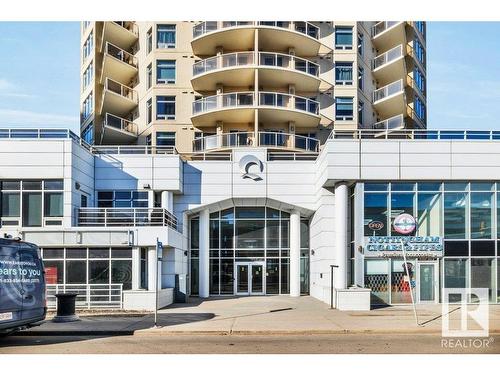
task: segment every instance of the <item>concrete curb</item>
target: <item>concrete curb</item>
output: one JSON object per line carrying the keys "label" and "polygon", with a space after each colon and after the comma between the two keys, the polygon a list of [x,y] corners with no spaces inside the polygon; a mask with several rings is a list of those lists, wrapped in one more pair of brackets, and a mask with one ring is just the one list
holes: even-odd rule
{"label": "concrete curb", "polygon": [[104,330],[100,331],[96,330],[82,331],[73,330],[63,331],[50,331],[28,330],[18,331],[11,334],[11,336],[28,336],[32,337],[49,336],[131,336],[136,333],[132,330],[126,330],[122,331],[114,330],[116,331],[108,330]]}

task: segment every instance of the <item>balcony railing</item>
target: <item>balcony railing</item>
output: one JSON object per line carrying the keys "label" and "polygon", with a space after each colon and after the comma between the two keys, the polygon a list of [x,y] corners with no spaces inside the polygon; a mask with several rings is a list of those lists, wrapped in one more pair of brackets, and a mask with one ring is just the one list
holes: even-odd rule
{"label": "balcony railing", "polygon": [[8,138],[15,139],[64,139],[69,138],[79,142],[80,138],[74,133],[68,129],[56,129],[46,128],[48,129],[40,128],[36,129],[16,128],[0,128],[0,139]]}
{"label": "balcony railing", "polygon": [[137,135],[137,125],[134,123],[128,120],[114,115],[109,113],[106,113],[105,118],[105,126],[111,127],[116,129],[136,135]]}
{"label": "balcony railing", "polygon": [[373,102],[375,103],[384,99],[385,99],[390,96],[393,95],[397,94],[403,91],[404,86],[403,83],[403,79],[396,81],[389,84],[381,88],[374,91],[373,94]]}
{"label": "balcony railing", "polygon": [[[212,71],[227,68],[241,66],[255,66],[257,65],[255,61],[253,52],[238,52],[212,57],[198,62],[193,65],[193,76],[197,76]],[[319,65],[308,60],[289,55],[277,53],[259,52],[258,55],[258,66],[268,66],[284,68],[300,71],[317,77],[319,76]]]}
{"label": "balcony railing", "polygon": [[334,130],[329,134],[329,139],[362,139],[366,138],[385,139],[403,139],[426,140],[500,140],[500,131],[468,130],[443,130],[409,129],[392,130],[388,129],[385,131],[375,130],[360,129],[356,130]]}
{"label": "balcony railing", "polygon": [[375,57],[373,61],[373,70],[377,69],[383,66],[384,65],[388,64],[399,58],[403,57],[403,45],[399,45],[382,54]]}
{"label": "balcony railing", "polygon": [[105,85],[105,91],[108,91],[114,93],[132,101],[137,102],[137,96],[135,90],[109,78],[106,78]]}
{"label": "balcony railing", "polygon": [[163,226],[178,230],[178,225],[176,217],[167,210],[160,208],[80,208],[78,215],[78,226],[104,227],[125,226],[137,227],[138,226]]}
{"label": "balcony railing", "polygon": [[250,107],[255,105],[255,96],[253,92],[241,92],[237,93],[231,93],[215,95],[199,99],[193,102],[193,114],[195,115],[201,113],[208,112],[214,110],[226,108],[241,107]]}
{"label": "balcony railing", "polygon": [[170,155],[176,155],[177,152],[174,146],[154,146],[129,145],[125,146],[88,146],[91,152],[97,154],[122,155],[128,155],[132,154],[137,155],[163,154]]}
{"label": "balcony railing", "polygon": [[286,133],[276,132],[264,132],[259,132],[256,140],[254,132],[243,132],[225,133],[198,138],[193,141],[193,152],[199,152],[227,148],[252,147],[268,147],[275,148],[298,149],[310,152],[319,152],[319,140],[309,137]]}
{"label": "balcony railing", "polygon": [[108,55],[113,57],[135,68],[137,68],[137,60],[135,56],[120,48],[109,42],[106,42],[105,50],[104,52]]}
{"label": "balcony railing", "polygon": [[118,25],[132,33],[136,35],[138,35],[138,28],[136,23],[132,21],[112,21],[113,23]]}
{"label": "balcony railing", "polygon": [[385,130],[392,130],[404,128],[405,124],[404,122],[404,118],[403,114],[400,114],[378,122],[374,124],[373,123],[372,129]]}
{"label": "balcony railing", "polygon": [[318,27],[308,22],[302,21],[207,21],[196,25],[193,28],[193,38],[196,38],[205,34],[219,30],[232,27],[264,26],[278,28],[289,29],[306,35],[315,39],[320,39],[320,31]]}
{"label": "balcony railing", "polygon": [[376,37],[377,35],[394,26],[398,24],[402,23],[402,21],[381,21],[383,22],[379,22],[372,27],[372,37]]}
{"label": "balcony railing", "polygon": [[319,115],[319,102],[315,101],[315,100],[299,96],[287,94],[270,92],[259,92],[259,106],[267,106],[289,108],[293,109],[307,112],[315,115]]}

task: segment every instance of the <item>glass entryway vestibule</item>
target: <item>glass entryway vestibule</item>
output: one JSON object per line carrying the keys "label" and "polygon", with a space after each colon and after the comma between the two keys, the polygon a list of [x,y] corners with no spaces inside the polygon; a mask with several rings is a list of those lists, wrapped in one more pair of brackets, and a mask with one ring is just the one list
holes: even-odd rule
{"label": "glass entryway vestibule", "polygon": [[235,262],[235,294],[240,295],[261,295],[265,294],[265,275],[264,271],[265,267],[265,262]]}

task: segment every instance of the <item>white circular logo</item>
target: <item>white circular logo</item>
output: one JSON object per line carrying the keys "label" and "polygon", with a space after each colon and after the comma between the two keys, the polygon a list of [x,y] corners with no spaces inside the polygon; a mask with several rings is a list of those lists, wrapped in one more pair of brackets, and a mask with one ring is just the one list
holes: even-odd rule
{"label": "white circular logo", "polygon": [[414,217],[413,216],[406,213],[404,213],[399,215],[395,218],[393,223],[393,227],[395,231],[401,234],[409,234],[413,232],[415,230],[416,226],[416,221]]}

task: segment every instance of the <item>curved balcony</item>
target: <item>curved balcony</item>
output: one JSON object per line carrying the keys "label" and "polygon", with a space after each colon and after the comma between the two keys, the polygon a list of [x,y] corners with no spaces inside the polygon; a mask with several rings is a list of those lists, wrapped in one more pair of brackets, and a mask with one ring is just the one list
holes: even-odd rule
{"label": "curved balcony", "polygon": [[193,152],[220,151],[235,148],[258,147],[265,147],[273,149],[284,149],[292,151],[319,152],[319,140],[315,138],[286,133],[260,131],[255,138],[255,132],[243,132],[225,133],[198,138],[193,141]]}
{"label": "curved balcony", "polygon": [[303,126],[314,126],[318,125],[320,120],[319,111],[319,102],[311,99],[299,96],[282,93],[270,92],[258,92],[257,98],[253,92],[237,92],[206,97],[193,102],[193,116],[191,119],[194,126],[214,126],[217,122],[240,123],[246,123],[253,122],[255,109],[259,111],[259,122],[283,123],[292,121]]}
{"label": "curved balcony", "polygon": [[403,44],[401,44],[388,51],[375,57],[373,60],[373,69],[372,71],[373,75],[380,84],[387,84],[401,77],[406,76],[406,71],[405,52],[403,48]]}
{"label": "curved balcony", "polygon": [[125,49],[129,49],[138,39],[138,28],[135,22],[131,21],[108,21],[103,23],[103,32],[102,39],[103,43],[107,41],[121,48]]}
{"label": "curved balcony", "polygon": [[378,114],[383,118],[391,117],[404,112],[406,104],[404,80],[400,79],[374,91],[373,94],[373,105]]}
{"label": "curved balcony", "polygon": [[106,79],[103,92],[103,96],[101,110],[101,114],[108,113],[106,112],[113,113],[119,116],[127,116],[138,104],[137,94],[133,89],[113,80],[107,77]]}
{"label": "curved balcony", "polygon": [[386,50],[391,48],[399,44],[406,44],[406,21],[383,21],[375,24],[372,28],[372,41],[377,49]]}
{"label": "curved balcony", "polygon": [[218,84],[235,87],[253,86],[255,77],[254,73],[255,69],[259,69],[259,83],[272,87],[286,87],[293,83],[298,91],[317,91],[321,82],[319,75],[319,65],[311,61],[291,55],[277,53],[263,52],[256,53],[252,52],[239,52],[215,56],[198,62],[193,65],[193,73],[192,86],[197,91],[205,91],[214,90]]}
{"label": "curved balcony", "polygon": [[288,51],[289,47],[294,47],[297,55],[308,56],[314,56],[332,50],[320,42],[320,29],[316,26],[308,22],[302,21],[207,21],[193,26],[193,39],[191,43],[194,54],[199,55],[215,55],[217,47],[221,46],[226,50],[245,50],[253,49],[255,40],[254,38],[255,30],[259,29],[259,33],[258,37],[259,47],[264,50],[283,51]]}
{"label": "curved balcony", "polygon": [[115,144],[121,144],[132,141],[137,139],[137,125],[131,121],[114,115],[110,113],[106,113],[104,119],[103,126],[104,128],[102,144],[112,145]]}
{"label": "curved balcony", "polygon": [[131,54],[109,42],[106,42],[104,50],[102,70],[101,79],[101,83],[104,83],[105,79],[108,78],[124,83],[130,82],[136,75],[138,71],[137,58]]}

